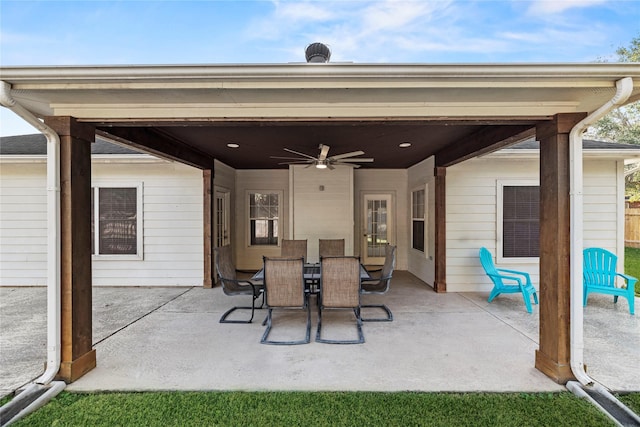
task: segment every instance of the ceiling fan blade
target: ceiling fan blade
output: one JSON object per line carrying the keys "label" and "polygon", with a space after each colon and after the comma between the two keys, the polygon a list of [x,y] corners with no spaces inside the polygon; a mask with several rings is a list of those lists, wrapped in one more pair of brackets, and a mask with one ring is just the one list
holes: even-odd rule
{"label": "ceiling fan blade", "polygon": [[351,159],[341,159],[336,162],[336,163],[351,162],[372,162],[375,160],[372,158],[355,158]]}
{"label": "ceiling fan blade", "polygon": [[329,151],[330,147],[326,145],[322,144],[320,144],[320,147],[321,151],[318,157],[318,160],[323,161],[327,158],[327,155]]}
{"label": "ceiling fan blade", "polygon": [[336,155],[330,157],[331,160],[337,160],[349,157],[357,156],[365,154],[364,151],[356,151],[352,152]]}
{"label": "ceiling fan blade", "polygon": [[311,156],[304,153],[299,152],[286,148],[284,148],[285,151],[293,153],[310,159],[316,160],[316,157]]}
{"label": "ceiling fan blade", "polygon": [[332,164],[328,163],[327,162],[327,166],[330,170],[334,170],[335,168]]}
{"label": "ceiling fan blade", "polygon": [[313,162],[302,160],[298,160],[300,161],[295,161],[281,162],[277,163],[280,165],[289,164],[287,165],[300,164],[313,164]]}
{"label": "ceiling fan blade", "polygon": [[274,159],[297,160],[312,161],[316,159],[303,159],[299,157],[294,157],[276,156],[270,156],[270,158]]}

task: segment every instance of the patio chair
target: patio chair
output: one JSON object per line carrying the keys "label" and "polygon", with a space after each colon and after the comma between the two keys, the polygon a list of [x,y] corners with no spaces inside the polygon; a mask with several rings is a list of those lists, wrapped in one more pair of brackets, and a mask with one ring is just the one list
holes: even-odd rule
{"label": "patio chair", "polygon": [[319,257],[341,256],[345,256],[345,239],[319,239]]}
{"label": "patio chair", "polygon": [[[536,291],[532,284],[529,273],[520,271],[496,268],[493,262],[493,257],[489,250],[484,247],[480,248],[480,261],[487,275],[492,281],[494,286],[488,298],[489,303],[496,297],[502,293],[522,293],[527,312],[532,313],[531,296],[536,304],[538,304],[538,299]],[[506,284],[505,282],[517,283],[515,284]]]}
{"label": "patio chair", "polygon": [[[305,289],[303,273],[304,261],[302,257],[298,258],[272,258],[264,257],[264,279],[266,299],[266,303],[268,311],[266,322],[266,328],[261,340],[262,344],[289,345],[305,344],[310,342],[311,319],[307,295],[305,293]],[[273,325],[273,309],[294,309],[296,308],[306,310],[307,314],[306,334],[304,339],[295,341],[277,341],[268,339],[270,333]]]}
{"label": "patio chair", "polygon": [[[635,284],[638,279],[631,276],[616,272],[617,256],[609,251],[602,248],[588,248],[583,250],[583,284],[584,288],[583,305],[586,306],[589,293],[593,292],[612,295],[616,304],[619,296],[625,297],[628,301],[630,314],[634,316],[635,288]],[[617,277],[623,278],[624,284],[622,287],[616,287],[616,281]]]}
{"label": "patio chair", "polygon": [[[318,321],[316,342],[335,344],[353,344],[364,343],[364,337],[362,329],[360,298],[360,259],[357,257],[324,257],[320,259],[321,271],[321,282],[319,298]],[[339,340],[322,338],[322,312],[327,309],[347,309],[352,310],[355,316],[358,338],[354,340]]]}
{"label": "patio chair", "polygon": [[[232,253],[230,245],[215,248],[216,269],[224,294],[231,296],[247,295],[251,295],[253,299],[251,306],[235,306],[225,312],[219,320],[220,323],[251,323],[253,319],[256,306],[256,301],[262,293],[263,300],[259,308],[262,308],[264,304],[264,289],[263,285],[254,283],[249,280],[239,280],[237,277],[237,272],[232,260]],[[240,309],[243,310],[251,310],[251,317],[247,320],[228,320],[227,317],[233,312]]]}
{"label": "patio chair", "polygon": [[[385,260],[381,271],[372,278],[374,280],[363,280],[361,283],[361,294],[385,294],[389,289],[395,264],[395,255],[397,247],[387,244],[385,247]],[[382,318],[366,318],[362,317],[362,321],[393,321],[393,315],[390,309],[385,304],[362,304],[361,308],[382,308],[386,313],[386,317]]]}
{"label": "patio chair", "polygon": [[294,258],[303,257],[306,263],[307,255],[307,240],[293,240],[283,239],[281,243],[281,256],[284,257]]}

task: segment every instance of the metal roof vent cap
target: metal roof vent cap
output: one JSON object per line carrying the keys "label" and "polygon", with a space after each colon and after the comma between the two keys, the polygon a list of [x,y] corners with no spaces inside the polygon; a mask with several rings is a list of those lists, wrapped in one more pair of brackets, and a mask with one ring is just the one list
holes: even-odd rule
{"label": "metal roof vent cap", "polygon": [[325,63],[329,61],[331,54],[330,48],[326,45],[322,43],[317,42],[311,44],[306,47],[305,52],[306,59],[307,63]]}

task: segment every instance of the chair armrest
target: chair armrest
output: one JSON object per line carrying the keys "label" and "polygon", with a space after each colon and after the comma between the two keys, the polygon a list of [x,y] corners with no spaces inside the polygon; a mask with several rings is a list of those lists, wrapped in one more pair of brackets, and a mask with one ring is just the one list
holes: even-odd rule
{"label": "chair armrest", "polygon": [[504,273],[502,272],[516,275],[520,275],[528,278],[529,277],[530,277],[529,273],[521,271],[511,270],[507,269],[503,269],[497,268],[496,270],[499,272]]}
{"label": "chair armrest", "polygon": [[617,276],[622,277],[625,281],[627,285],[627,288],[634,288],[635,283],[639,280],[638,279],[632,276],[627,275],[622,273],[616,273]]}
{"label": "chair armrest", "polygon": [[523,287],[522,281],[521,278],[516,276],[510,275],[497,274],[487,273],[488,276],[497,278],[509,280],[516,281],[521,288]]}

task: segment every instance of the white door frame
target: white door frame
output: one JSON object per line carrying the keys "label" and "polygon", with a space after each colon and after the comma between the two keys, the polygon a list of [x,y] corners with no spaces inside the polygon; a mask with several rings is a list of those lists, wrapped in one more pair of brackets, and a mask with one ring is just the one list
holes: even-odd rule
{"label": "white door frame", "polygon": [[[363,193],[362,206],[361,259],[364,264],[369,265],[382,265],[384,262],[384,250],[382,248],[378,254],[372,255],[369,254],[369,238],[375,239],[376,233],[372,233],[373,224],[369,223],[371,218],[369,215],[368,207],[369,201],[382,201],[386,202],[385,226],[386,238],[382,241],[378,240],[377,244],[381,245],[381,248],[387,243],[393,244],[395,238],[394,227],[395,210],[393,204],[393,193]],[[379,223],[379,218],[376,218],[376,223]]]}

